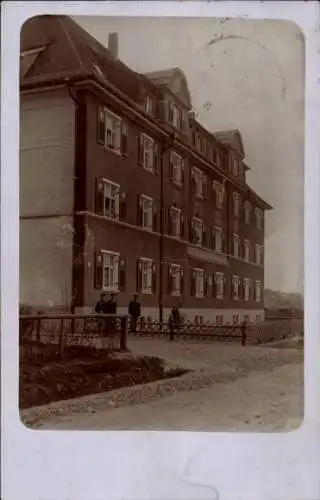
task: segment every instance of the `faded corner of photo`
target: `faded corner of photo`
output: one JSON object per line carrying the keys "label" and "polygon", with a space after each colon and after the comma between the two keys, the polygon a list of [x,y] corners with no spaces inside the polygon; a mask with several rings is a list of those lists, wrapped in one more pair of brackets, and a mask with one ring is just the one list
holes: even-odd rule
{"label": "faded corner of photo", "polygon": [[293,432],[303,424],[304,299],[303,295],[304,133],[304,36],[296,24],[284,21],[241,19],[76,17],[41,15],[30,19],[22,26],[20,62],[20,312],[19,329],[20,379],[19,394],[21,423],[32,429],[75,430],[152,430],[232,432]]}

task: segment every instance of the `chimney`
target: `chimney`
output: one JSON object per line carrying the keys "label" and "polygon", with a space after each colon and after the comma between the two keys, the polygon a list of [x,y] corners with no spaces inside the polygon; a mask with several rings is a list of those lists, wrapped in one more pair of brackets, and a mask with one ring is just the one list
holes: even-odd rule
{"label": "chimney", "polygon": [[108,41],[108,49],[110,52],[113,58],[116,59],[118,58],[118,33],[114,32],[113,32],[109,34]]}

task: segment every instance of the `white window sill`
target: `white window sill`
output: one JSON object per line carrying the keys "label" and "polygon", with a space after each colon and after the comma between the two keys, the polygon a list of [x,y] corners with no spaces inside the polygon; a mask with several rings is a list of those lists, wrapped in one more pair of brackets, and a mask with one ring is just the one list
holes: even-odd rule
{"label": "white window sill", "polygon": [[121,156],[121,149],[116,149],[106,145],[107,144],[104,144],[104,148],[109,151],[111,151],[120,156]]}
{"label": "white window sill", "polygon": [[204,298],[204,294],[201,295],[197,294],[194,296],[197,298]]}
{"label": "white window sill", "polygon": [[102,287],[102,291],[105,292],[110,293],[114,293],[116,294],[120,292],[119,288],[112,288],[106,287]]}
{"label": "white window sill", "polygon": [[144,170],[153,174],[155,173],[154,167],[146,167],[144,164],[143,166]]}
{"label": "white window sill", "polygon": [[175,291],[177,292],[171,292],[171,296],[181,296],[181,292],[179,291]]}
{"label": "white window sill", "polygon": [[152,291],[142,290],[141,293],[143,295],[153,295],[153,292]]}

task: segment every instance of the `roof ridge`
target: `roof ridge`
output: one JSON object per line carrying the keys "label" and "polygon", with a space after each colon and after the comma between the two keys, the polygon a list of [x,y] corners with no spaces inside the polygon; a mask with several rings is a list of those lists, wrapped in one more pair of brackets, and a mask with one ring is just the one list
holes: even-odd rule
{"label": "roof ridge", "polygon": [[67,39],[80,66],[83,70],[87,71],[87,68],[81,58],[74,42],[64,22],[64,20],[62,16],[57,16],[58,20],[60,23],[63,31]]}

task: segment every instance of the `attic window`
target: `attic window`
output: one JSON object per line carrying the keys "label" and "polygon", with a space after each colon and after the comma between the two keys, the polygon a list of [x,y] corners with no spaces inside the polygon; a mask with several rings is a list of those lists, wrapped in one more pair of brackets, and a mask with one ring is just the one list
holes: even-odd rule
{"label": "attic window", "polygon": [[38,56],[45,50],[46,46],[42,46],[34,49],[30,49],[25,51],[20,52],[20,74],[23,78],[26,74],[31,68],[35,62]]}

